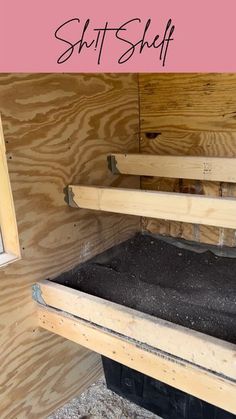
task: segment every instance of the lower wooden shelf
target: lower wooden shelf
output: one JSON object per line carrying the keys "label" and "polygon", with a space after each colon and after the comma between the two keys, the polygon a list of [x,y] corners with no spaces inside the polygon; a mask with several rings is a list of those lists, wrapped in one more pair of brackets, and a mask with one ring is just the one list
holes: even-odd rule
{"label": "lower wooden shelf", "polygon": [[153,317],[128,308],[49,281],[43,281],[36,284],[33,292],[34,298],[37,302],[39,326],[132,368],[228,411],[235,414],[236,410],[236,345],[206,335]]}

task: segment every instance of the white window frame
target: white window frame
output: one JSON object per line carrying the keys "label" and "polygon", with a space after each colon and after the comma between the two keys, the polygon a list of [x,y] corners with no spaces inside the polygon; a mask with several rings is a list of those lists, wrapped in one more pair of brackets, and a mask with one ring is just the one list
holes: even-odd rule
{"label": "white window frame", "polygon": [[2,238],[1,229],[0,231],[0,256],[3,252],[3,245]]}
{"label": "white window frame", "polygon": [[12,262],[17,260],[21,258],[20,250],[18,232],[13,199],[12,194],[11,187],[8,170],[4,137],[3,132],[1,117],[0,115],[0,232],[3,244],[3,251],[0,255],[0,268]]}

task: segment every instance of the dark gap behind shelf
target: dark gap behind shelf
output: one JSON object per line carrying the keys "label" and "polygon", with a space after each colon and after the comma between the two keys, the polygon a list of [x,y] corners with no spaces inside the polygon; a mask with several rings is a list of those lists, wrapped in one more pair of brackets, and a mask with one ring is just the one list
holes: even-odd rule
{"label": "dark gap behind shelf", "polygon": [[164,419],[234,419],[235,415],[230,413],[188,394],[159,381],[112,360],[102,356],[103,365],[107,387],[114,392],[136,404],[150,411]]}

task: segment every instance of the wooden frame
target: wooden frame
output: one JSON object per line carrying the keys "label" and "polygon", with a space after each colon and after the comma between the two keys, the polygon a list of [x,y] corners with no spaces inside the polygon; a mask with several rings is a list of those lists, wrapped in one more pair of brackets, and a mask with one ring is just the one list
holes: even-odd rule
{"label": "wooden frame", "polygon": [[75,185],[68,186],[69,205],[87,209],[105,211],[117,213],[178,221],[229,228],[236,228],[236,198],[219,198],[188,194],[150,191],[130,189]]}
{"label": "wooden frame", "polygon": [[172,178],[216,181],[236,183],[236,158],[211,157],[193,156],[180,156],[160,155],[138,154],[112,154],[108,156],[108,165],[113,174],[123,174],[145,176],[152,176]]}
{"label": "wooden frame", "polygon": [[[76,316],[71,315],[71,310],[66,312],[43,305],[43,299],[37,307],[39,326],[49,331],[64,337],[112,359],[179,389],[226,410],[236,414],[236,404],[235,393],[236,385],[234,380],[207,369],[198,366],[193,363],[171,355],[138,341],[129,336],[124,336],[87,321],[83,320]],[[92,308],[90,304],[88,309],[92,311]],[[42,295],[46,296],[45,289]]]}
{"label": "wooden frame", "polygon": [[34,296],[37,301],[47,305],[71,314],[120,334],[126,336],[153,347],[166,353],[173,355],[207,369],[236,380],[236,366],[235,362],[236,352],[236,345],[220,340],[215,338],[157,318],[138,311],[103,299],[80,291],[75,290],[48,280],[44,280],[37,283],[34,287]]}
{"label": "wooden frame", "polygon": [[3,244],[4,252],[0,254],[0,267],[5,265],[16,260],[20,259],[20,250],[18,234],[15,212],[11,188],[7,164],[5,145],[2,126],[1,119],[0,117],[0,227]]}

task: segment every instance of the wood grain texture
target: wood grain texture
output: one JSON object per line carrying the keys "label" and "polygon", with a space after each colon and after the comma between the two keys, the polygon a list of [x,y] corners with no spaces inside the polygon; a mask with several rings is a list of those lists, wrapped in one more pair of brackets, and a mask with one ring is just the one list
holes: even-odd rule
{"label": "wood grain texture", "polygon": [[[182,156],[236,157],[236,74],[142,74],[139,76],[140,94],[141,143],[140,150],[143,153],[163,155]],[[159,233],[201,242],[221,245],[236,246],[235,231],[206,226],[196,226],[190,224],[143,219],[143,228],[155,233]],[[236,196],[236,186],[226,183],[177,179],[177,180],[163,178],[155,179],[150,177],[142,179],[142,188],[147,189],[201,194],[213,196]],[[147,132],[156,132],[157,136],[153,139],[148,138]]]}
{"label": "wood grain texture", "polygon": [[130,237],[139,227],[138,218],[119,215],[94,213],[83,210],[70,209],[64,201],[63,189],[70,183],[102,184],[138,187],[138,179],[114,177],[107,168],[106,155],[111,152],[138,151],[138,104],[137,75],[95,74],[91,75],[65,74],[7,74],[0,77],[0,107],[6,144],[8,163],[21,245],[22,260],[0,270],[0,293],[1,297],[0,312],[1,347],[0,358],[0,418],[44,418],[53,410],[83,389],[98,377],[101,370],[100,357],[81,347],[37,328],[36,309],[31,297],[31,285],[39,279],[51,278],[113,245]]}
{"label": "wood grain texture", "polygon": [[125,188],[119,188],[77,185],[71,185],[68,187],[69,195],[69,202],[71,206],[86,209],[131,215],[149,217],[160,219],[175,220],[185,222],[229,228],[236,228],[236,198],[215,198],[199,195],[151,191]]}
{"label": "wood grain texture", "polygon": [[51,281],[44,280],[37,283],[34,287],[36,300],[38,294],[45,305],[73,315],[94,324],[145,344],[186,361],[234,380],[236,380],[236,366],[235,362],[236,352],[236,345],[178,325],[124,306],[56,283]]}
{"label": "wood grain texture", "polygon": [[210,181],[227,182],[236,183],[236,159],[232,158],[192,156],[177,156],[149,154],[120,154],[116,153],[108,156],[110,169],[113,174],[120,174],[133,175],[153,177],[159,177]]}
{"label": "wood grain texture", "polygon": [[178,389],[201,399],[232,413],[236,414],[235,381],[229,379],[213,373],[209,370],[198,367],[173,356],[154,349],[139,342],[133,339],[128,339],[124,336],[115,333],[71,315],[58,310],[43,306],[38,304],[38,312],[40,325],[47,330],[60,335],[80,344],[90,349],[95,350],[107,357],[145,374]]}
{"label": "wood grain texture", "polygon": [[8,263],[20,259],[20,250],[18,232],[14,205],[10,181],[9,177],[7,161],[5,144],[2,126],[1,115],[0,118],[0,253],[4,253],[0,257],[0,266],[6,265],[6,260],[8,260]]}

